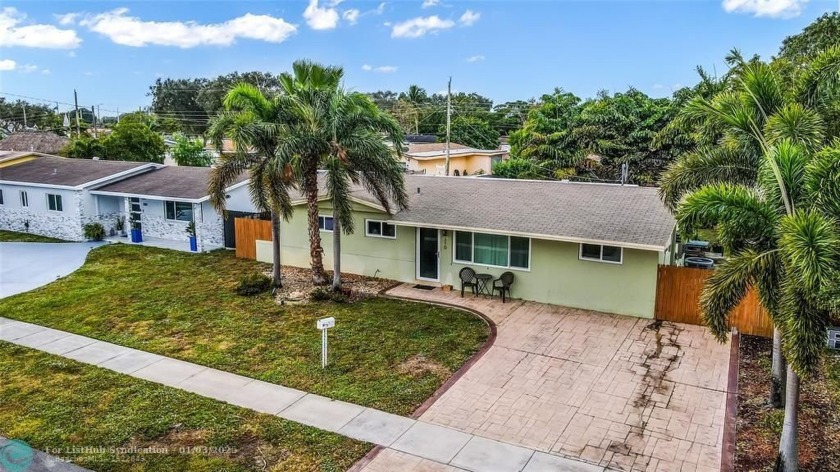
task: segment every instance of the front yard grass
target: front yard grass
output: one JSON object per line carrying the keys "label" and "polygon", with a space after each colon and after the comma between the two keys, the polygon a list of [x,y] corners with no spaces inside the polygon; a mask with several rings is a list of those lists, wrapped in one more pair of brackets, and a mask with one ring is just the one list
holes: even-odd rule
{"label": "front yard grass", "polygon": [[[370,445],[275,417],[230,405],[193,394],[0,341],[0,436],[24,441],[34,448],[49,451],[61,458],[97,471],[259,471],[266,470],[299,471],[344,471],[367,452]],[[130,452],[122,453],[110,448],[126,448]]]}
{"label": "front yard grass", "polygon": [[[749,472],[772,472],[778,451],[778,446],[785,410],[772,408],[768,405],[772,340],[750,336],[742,336],[740,352],[738,410],[736,442],[736,457],[735,470]],[[828,354],[816,376],[802,381],[799,420],[800,452],[799,456],[800,470],[804,472],[825,472],[836,471],[840,462],[840,355]]]}
{"label": "front yard grass", "polygon": [[56,243],[67,242],[67,241],[55,238],[37,235],[38,234],[16,232],[4,230],[0,230],[0,242],[37,242]]}
{"label": "front yard grass", "polygon": [[[241,277],[269,267],[261,263],[236,258],[225,250],[206,254],[195,254],[115,243],[92,251],[82,269],[41,289],[0,300],[0,314],[5,317],[27,321],[299,389],[401,415],[408,415],[427,398],[485,342],[489,330],[485,323],[473,315],[461,311],[419,303],[376,298],[350,304],[320,303],[278,306],[268,294],[252,297],[240,297],[233,292]],[[337,326],[330,330],[329,367],[322,370],[320,364],[321,339],[315,320],[334,315]]]}

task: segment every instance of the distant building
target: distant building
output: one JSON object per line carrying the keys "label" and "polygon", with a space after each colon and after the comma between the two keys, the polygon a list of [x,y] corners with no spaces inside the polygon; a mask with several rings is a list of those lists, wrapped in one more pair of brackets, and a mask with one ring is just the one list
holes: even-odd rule
{"label": "distant building", "polygon": [[[450,143],[450,175],[472,175],[481,174],[488,175],[492,173],[492,165],[508,158],[508,152],[496,149],[478,149],[456,143]],[[446,153],[446,143],[407,143],[407,149],[403,153],[403,158],[409,171],[434,175],[443,175],[445,171]]]}
{"label": "distant building", "polygon": [[58,154],[70,141],[70,139],[49,131],[25,131],[11,134],[0,142],[0,151],[37,152],[47,154]]}

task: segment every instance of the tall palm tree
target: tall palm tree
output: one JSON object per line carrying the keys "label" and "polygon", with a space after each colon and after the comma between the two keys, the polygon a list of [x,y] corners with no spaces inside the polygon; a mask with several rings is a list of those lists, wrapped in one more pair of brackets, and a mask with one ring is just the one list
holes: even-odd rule
{"label": "tall palm tree", "polygon": [[[331,121],[327,124],[332,133],[330,150],[324,160],[326,192],[333,208],[333,276],[332,289],[338,291],[341,287],[341,233],[352,234],[355,230],[351,204],[352,184],[363,186],[382,206],[390,215],[393,208],[400,209],[407,207],[407,199],[402,168],[394,153],[400,154],[402,146],[402,132],[397,122],[381,110],[365,95],[358,93],[349,93],[339,90],[330,103],[331,110],[327,115]],[[383,134],[390,141],[391,147],[383,140]]]}
{"label": "tall palm tree", "polygon": [[[821,120],[827,103],[836,96],[840,79],[840,48],[833,48],[824,52],[813,61],[796,84],[783,83],[773,66],[759,61],[755,57],[747,63],[735,50],[727,59],[734,68],[729,74],[731,86],[725,87],[711,98],[700,96],[689,102],[678,119],[682,124],[695,125],[704,136],[721,136],[714,145],[705,145],[693,152],[682,156],[663,174],[660,191],[661,198],[673,209],[684,195],[705,185],[728,183],[750,186],[755,186],[762,157],[770,145],[786,138],[813,150],[828,141],[832,134],[826,134]],[[785,368],[782,353],[782,334],[775,304],[778,294],[757,283],[757,287],[762,303],[774,321],[771,403],[778,408],[784,404]],[[738,234],[726,234],[725,227],[717,226],[724,243],[735,244],[739,239]],[[778,266],[771,264],[764,268],[770,270]]]}
{"label": "tall palm tree", "polygon": [[251,199],[258,210],[271,213],[273,265],[273,287],[278,288],[282,287],[280,239],[281,233],[280,220],[291,218],[292,210],[289,188],[293,184],[291,164],[276,153],[278,144],[286,132],[288,100],[281,96],[267,96],[254,86],[245,82],[234,86],[227,94],[223,102],[224,110],[211,121],[208,133],[220,149],[223,138],[231,138],[237,151],[233,154],[221,156],[212,171],[209,184],[210,202],[218,211],[225,211],[226,190],[244,172],[250,172],[249,189]]}
{"label": "tall palm tree", "polygon": [[762,295],[762,302],[770,305],[781,328],[783,350],[787,359],[785,415],[776,470],[796,471],[798,467],[798,418],[800,377],[807,377],[817,369],[832,309],[837,310],[837,294],[831,292],[840,282],[840,148],[840,141],[816,153],[787,139],[767,148],[759,167],[758,184],[754,186],[726,183],[706,186],[688,195],[679,205],[677,215],[682,228],[715,222],[730,234],[753,235],[754,239],[744,244],[708,278],[700,302],[702,315],[716,337],[725,342],[729,324],[729,315],[745,295],[750,284],[754,284]]}

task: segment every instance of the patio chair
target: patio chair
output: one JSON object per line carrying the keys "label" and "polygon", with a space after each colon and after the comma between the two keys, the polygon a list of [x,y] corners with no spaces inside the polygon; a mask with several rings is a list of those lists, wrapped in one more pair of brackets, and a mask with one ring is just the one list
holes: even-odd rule
{"label": "patio chair", "polygon": [[508,271],[501,274],[499,279],[494,280],[493,285],[493,292],[499,291],[502,299],[504,304],[506,300],[506,293],[508,298],[512,297],[511,296],[511,286],[514,281],[514,274]]}
{"label": "patio chair", "polygon": [[477,284],[476,274],[474,270],[468,267],[463,267],[459,272],[459,277],[461,281],[461,296],[463,299],[465,291],[465,287],[471,287],[473,294],[475,295],[477,294],[476,290]]}

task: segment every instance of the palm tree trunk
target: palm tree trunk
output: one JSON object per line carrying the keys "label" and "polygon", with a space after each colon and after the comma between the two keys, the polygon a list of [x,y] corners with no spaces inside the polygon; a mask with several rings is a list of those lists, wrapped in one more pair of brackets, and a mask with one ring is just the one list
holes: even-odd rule
{"label": "palm tree trunk", "polygon": [[337,292],[341,290],[341,244],[340,240],[341,236],[341,230],[339,218],[334,218],[333,223],[333,274],[332,289]]}
{"label": "palm tree trunk", "polygon": [[787,370],[786,395],[786,402],[782,433],[780,439],[779,454],[775,468],[776,472],[798,472],[798,451],[799,447],[798,428],[798,415],[800,384],[798,375],[788,365]]}
{"label": "palm tree trunk", "polygon": [[770,404],[775,408],[781,408],[785,406],[786,363],[781,350],[781,333],[778,328],[774,328],[773,335],[772,361],[771,376],[771,381]]}
{"label": "palm tree trunk", "polygon": [[304,189],[307,201],[308,219],[308,228],[310,243],[310,257],[313,283],[316,285],[323,285],[327,283],[327,280],[323,265],[321,241],[319,229],[317,168],[314,171],[305,175]]}
{"label": "palm tree trunk", "polygon": [[272,276],[274,288],[282,288],[281,254],[281,245],[280,238],[281,234],[280,221],[280,217],[276,211],[271,211],[272,242],[273,260],[273,269]]}

